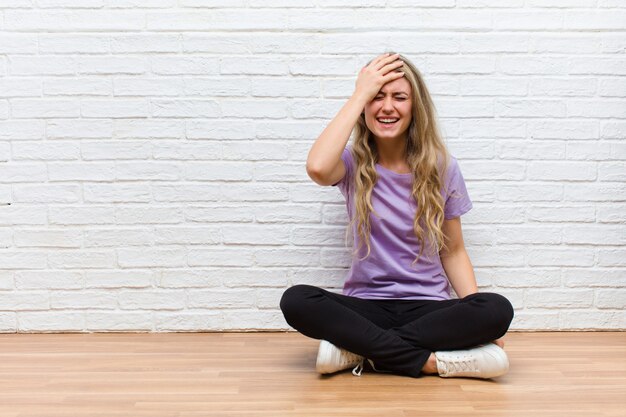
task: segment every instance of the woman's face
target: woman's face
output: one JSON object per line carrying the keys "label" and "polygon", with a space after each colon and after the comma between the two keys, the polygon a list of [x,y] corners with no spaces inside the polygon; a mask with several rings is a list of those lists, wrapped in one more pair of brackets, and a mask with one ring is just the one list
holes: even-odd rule
{"label": "woman's face", "polygon": [[366,125],[376,138],[383,140],[392,140],[405,139],[408,128],[412,119],[412,96],[410,84],[406,78],[402,77],[384,85],[375,98],[366,105],[364,111]]}

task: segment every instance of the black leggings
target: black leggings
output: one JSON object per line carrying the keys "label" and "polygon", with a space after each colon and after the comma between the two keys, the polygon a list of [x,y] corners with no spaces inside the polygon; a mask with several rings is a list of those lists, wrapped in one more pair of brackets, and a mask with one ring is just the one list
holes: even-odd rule
{"label": "black leggings", "polygon": [[432,352],[442,350],[457,350],[488,343],[503,336],[507,331],[514,315],[513,307],[505,297],[495,293],[475,293],[461,299],[439,300],[370,300],[336,294],[310,285],[296,285],[286,290],[281,299],[280,306],[288,324],[308,337],[327,340],[335,345],[373,361],[377,369],[419,378],[422,369]]}

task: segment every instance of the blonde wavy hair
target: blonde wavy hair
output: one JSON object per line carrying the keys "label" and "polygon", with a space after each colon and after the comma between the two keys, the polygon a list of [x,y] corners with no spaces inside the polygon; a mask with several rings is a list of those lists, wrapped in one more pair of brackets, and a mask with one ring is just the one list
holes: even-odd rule
{"label": "blonde wavy hair", "polygon": [[[413,228],[419,244],[420,250],[412,264],[417,263],[424,251],[425,241],[430,242],[430,248],[434,254],[447,248],[442,227],[444,219],[444,202],[441,190],[444,186],[443,173],[447,172],[450,155],[443,141],[436,122],[436,110],[421,73],[406,57],[399,55],[404,65],[396,70],[404,72],[404,76],[411,85],[412,119],[407,131],[406,154],[406,161],[412,173],[412,196],[417,208],[415,215]],[[379,159],[376,143],[372,133],[367,127],[363,112],[354,127],[353,136],[352,156],[355,162],[354,178],[355,190],[355,213],[348,226],[348,231],[352,230],[354,223],[357,222],[359,244],[352,254],[357,255],[364,243],[367,247],[367,253],[361,260],[367,258],[371,252],[370,241],[371,226],[370,221],[370,212],[380,217],[375,211],[371,202],[372,190],[378,178],[375,166]]]}

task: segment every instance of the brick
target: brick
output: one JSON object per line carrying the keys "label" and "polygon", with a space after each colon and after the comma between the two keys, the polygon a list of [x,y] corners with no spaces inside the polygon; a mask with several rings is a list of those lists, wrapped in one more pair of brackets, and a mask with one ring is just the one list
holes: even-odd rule
{"label": "brick", "polygon": [[238,244],[243,245],[285,245],[290,243],[290,231],[289,227],[279,226],[257,225],[252,224],[248,225],[222,227],[221,232],[224,243],[230,245]]}
{"label": "brick", "polygon": [[317,265],[319,262],[319,250],[303,249],[295,249],[285,248],[283,249],[262,249],[256,250],[254,254],[257,265],[270,267],[295,266],[306,266]]}
{"label": "brick", "polygon": [[569,30],[573,29],[578,30],[622,30],[626,29],[626,11],[622,10],[612,10],[610,11],[567,11],[565,14],[564,28]]}
{"label": "brick", "polygon": [[120,292],[118,298],[119,307],[123,310],[143,309],[156,310],[180,310],[184,308],[187,297],[183,291],[177,290],[156,291],[137,289],[139,290],[128,290]]}
{"label": "brick", "polygon": [[490,161],[487,165],[483,162],[463,161],[463,176],[468,180],[480,180],[484,179],[489,180],[522,180],[526,169],[524,163],[504,161]]}
{"label": "brick", "polygon": [[220,266],[228,267],[247,266],[252,266],[254,263],[254,255],[252,251],[242,248],[216,248],[214,249],[192,249],[188,251],[187,258],[188,265],[193,267],[198,266],[209,266],[213,267]]}
{"label": "brick", "polygon": [[13,191],[14,201],[18,203],[44,203],[48,204],[53,203],[75,203],[80,201],[80,187],[77,185],[13,185]]}
{"label": "brick", "polygon": [[155,237],[155,243],[159,245],[170,245],[174,244],[193,245],[198,244],[209,245],[218,244],[224,242],[220,227],[193,226],[195,227],[157,227],[154,233]]}
{"label": "brick", "polygon": [[215,205],[185,207],[184,212],[184,216],[185,220],[192,222],[210,223],[231,222],[243,223],[252,222],[255,217],[249,207],[242,207],[241,205],[221,204]]}
{"label": "brick", "polygon": [[527,220],[533,222],[594,222],[596,210],[595,210],[594,206],[589,205],[585,206],[565,206],[561,204],[557,206],[544,206],[534,205],[528,209]]}
{"label": "brick", "polygon": [[565,201],[601,202],[606,201],[621,202],[626,201],[626,184],[614,183],[607,183],[597,182],[599,183],[583,184],[566,184],[564,188],[564,192],[563,196]]}
{"label": "brick", "polygon": [[305,164],[299,163],[294,164],[284,163],[278,165],[275,163],[269,163],[257,162],[254,167],[254,180],[261,182],[271,181],[274,182],[307,182],[311,179],[307,176]]}
{"label": "brick", "polygon": [[224,287],[240,288],[238,287],[286,287],[289,282],[289,276],[293,268],[225,268],[216,273],[222,278]]}
{"label": "brick", "polygon": [[183,80],[172,78],[117,78],[113,80],[113,94],[117,96],[175,96],[182,95],[183,91]]}
{"label": "brick", "polygon": [[97,163],[92,162],[88,163],[48,163],[48,175],[50,181],[112,181],[116,179],[115,170],[115,165],[112,163]]}
{"label": "brick", "polygon": [[49,224],[74,225],[93,225],[114,223],[115,220],[114,215],[115,207],[88,205],[90,206],[53,206],[49,208]]}
{"label": "brick", "polygon": [[626,287],[626,276],[624,268],[561,268],[563,279],[563,284],[568,287],[584,287],[588,288],[605,287]]}
{"label": "brick", "polygon": [[601,40],[597,37],[593,35],[582,33],[576,33],[570,32],[568,33],[544,34],[538,33],[533,35],[530,39],[529,46],[530,52],[541,53],[576,54],[592,54],[599,50],[601,45]]}
{"label": "brick", "polygon": [[59,270],[57,271],[20,271],[16,272],[15,279],[16,288],[21,289],[37,289],[41,290],[54,289],[79,289],[83,287],[83,277],[81,272],[72,272],[64,270]]}
{"label": "brick", "polygon": [[598,168],[598,179],[601,181],[613,181],[626,182],[626,161],[622,162],[603,162],[599,163]]}
{"label": "brick", "polygon": [[494,117],[494,106],[492,100],[476,99],[457,99],[447,98],[439,100],[437,105],[439,114],[443,117],[472,118],[473,117]]}
{"label": "brick", "polygon": [[203,291],[197,290],[189,293],[187,307],[192,308],[224,309],[233,308],[249,308],[254,306],[255,302],[255,294],[254,290],[248,289],[239,290],[235,289],[219,290],[221,289],[213,289],[209,291]]}
{"label": "brick", "polygon": [[566,145],[566,159],[571,160],[603,160],[612,159],[611,150],[611,146],[598,146],[597,141],[588,141],[586,142],[568,142]]}
{"label": "brick", "polygon": [[80,309],[92,309],[95,305],[99,309],[116,309],[117,305],[117,294],[108,292],[90,291],[50,291],[50,305],[52,309],[71,309],[75,310]]}
{"label": "brick", "polygon": [[[288,107],[286,101],[282,100],[225,100],[220,103],[221,113],[223,117],[232,118],[250,118],[255,119],[259,118],[268,119],[281,119],[287,117],[287,111]],[[230,122],[231,126],[236,123]]]}
{"label": "brick", "polygon": [[[219,76],[221,77],[209,78],[196,77],[189,79],[187,78],[183,79],[183,93],[188,96],[204,96],[209,92],[212,97],[228,97],[247,96],[251,90],[252,86],[258,84],[256,79],[254,85],[249,77],[237,77]],[[274,83],[277,80],[271,79]]]}
{"label": "brick", "polygon": [[222,199],[221,186],[216,184],[183,184],[179,185],[152,185],[152,193],[156,202],[189,202],[212,201],[216,201]]}
{"label": "brick", "polygon": [[504,201],[531,201],[535,202],[552,201],[559,201],[563,199],[563,186],[559,184],[552,185],[520,183],[516,185],[496,185],[496,191],[497,199]]}
{"label": "brick", "polygon": [[218,58],[198,56],[185,56],[174,55],[170,56],[161,56],[151,57],[150,62],[151,72],[158,75],[200,75],[202,76],[219,74],[220,63]]}
{"label": "brick", "polygon": [[147,100],[120,99],[108,100],[82,100],[80,111],[82,117],[95,118],[103,117],[108,118],[149,117],[149,104]]}
{"label": "brick", "polygon": [[13,97],[40,97],[42,94],[42,82],[33,80],[31,77],[5,77],[0,80],[0,97],[6,98]]}
{"label": "brick", "polygon": [[253,170],[255,167],[252,163],[236,162],[193,162],[185,164],[183,175],[184,179],[194,181],[198,180],[207,181],[249,181],[253,179]]}
{"label": "brick", "polygon": [[543,161],[538,161],[534,162],[530,162],[528,166],[528,179],[532,180],[549,181],[591,181],[597,178],[598,165],[594,162],[579,162]]}
{"label": "brick", "polygon": [[140,288],[149,287],[152,285],[154,273],[148,270],[123,270],[113,269],[111,270],[89,270],[85,271],[84,278],[85,288]]}
{"label": "brick", "polygon": [[76,35],[56,34],[50,33],[39,37],[39,49],[50,54],[78,54],[82,53],[89,54],[106,54],[111,52],[109,45],[109,41],[105,36],[82,34]]}
{"label": "brick", "polygon": [[109,247],[132,246],[150,246],[154,241],[153,232],[149,229],[145,228],[139,229],[120,228],[116,229],[99,229],[92,226],[87,230],[84,231],[84,245],[86,248]]}
{"label": "brick", "polygon": [[83,193],[85,202],[96,203],[109,203],[132,202],[148,202],[151,198],[150,188],[148,184],[139,184],[135,183],[131,184],[122,183],[106,184],[88,183],[83,186]]}
{"label": "brick", "polygon": [[179,267],[185,265],[186,261],[186,251],[182,249],[160,249],[144,247],[140,249],[132,248],[117,249],[117,261],[122,268],[136,268],[141,267],[145,268],[154,267]]}
{"label": "brick", "polygon": [[552,78],[534,78],[530,80],[529,87],[529,92],[531,96],[556,96],[560,97],[577,96],[593,96],[596,92],[598,83],[596,79],[592,78],[574,78],[570,79]]}
{"label": "brick", "polygon": [[93,250],[71,250],[50,252],[48,256],[48,263],[51,268],[68,269],[110,268],[116,266],[116,259],[115,252],[111,250],[103,250],[99,251]]}
{"label": "brick", "polygon": [[7,292],[0,293],[0,305],[2,305],[3,310],[12,310],[16,311],[31,310],[46,310],[50,309],[50,297],[47,291],[13,291],[10,293],[5,293]]}
{"label": "brick", "polygon": [[181,48],[180,42],[178,34],[162,34],[152,33],[150,34],[116,34],[110,38],[110,44],[111,52],[115,54],[132,53],[157,53],[180,52]]}
{"label": "brick", "polygon": [[194,332],[206,330],[207,331],[219,331],[227,328],[223,318],[223,312],[219,311],[205,311],[197,312],[179,311],[181,312],[161,313],[162,312],[155,313],[155,326],[157,331],[190,331]]}
{"label": "brick", "polygon": [[46,134],[49,139],[88,139],[111,138],[113,130],[113,125],[111,120],[100,120],[96,119],[90,120],[66,120],[60,119],[58,120],[51,120],[47,121],[46,130]]}
{"label": "brick", "polygon": [[83,239],[81,230],[29,229],[14,229],[14,243],[16,247],[48,247],[71,248],[79,248],[82,244]]}
{"label": "brick", "polygon": [[530,309],[520,312],[516,312],[513,322],[511,325],[511,329],[520,330],[542,330],[547,331],[560,329],[559,320],[559,313],[556,311],[548,311],[548,312],[535,309]]}
{"label": "brick", "polygon": [[75,100],[53,99],[42,99],[14,99],[11,101],[12,115],[15,118],[47,118],[62,117],[67,118],[80,116],[80,103]]}
{"label": "brick", "polygon": [[25,30],[49,32],[62,31],[78,32],[83,31],[116,31],[143,30],[145,26],[145,12],[139,11],[82,10],[73,10],[55,11],[43,11],[36,13],[29,11],[5,11],[5,29],[16,30]]}
{"label": "brick", "polygon": [[622,267],[626,266],[626,250],[623,249],[603,248],[598,250],[598,265],[604,267]]}
{"label": "brick", "polygon": [[[504,141],[496,143],[497,153],[500,159],[531,160],[540,160],[544,159],[555,160],[563,160],[566,156],[566,144],[559,141],[542,141],[538,143],[535,141]],[[485,155],[485,151],[480,154]],[[472,142],[469,146],[473,146]]]}
{"label": "brick", "polygon": [[146,139],[178,139],[184,137],[185,127],[184,121],[180,120],[169,120],[151,119],[147,120],[135,119],[127,119],[114,120],[114,126],[113,135],[115,138]]}
{"label": "brick", "polygon": [[594,252],[584,249],[562,248],[553,248],[545,247],[543,248],[529,249],[527,252],[528,265],[533,266],[544,266],[565,267],[570,266],[588,267],[594,265]]}
{"label": "brick", "polygon": [[623,330],[626,326],[626,312],[622,311],[599,312],[595,311],[591,315],[589,311],[580,310],[578,311],[563,311],[559,312],[559,329],[586,330],[594,330],[598,329],[615,330]]}
{"label": "brick", "polygon": [[76,58],[72,57],[40,56],[18,56],[11,57],[9,69],[9,75],[30,76],[52,75],[57,76],[74,75],[77,64]]}
{"label": "brick", "polygon": [[626,133],[626,121],[610,121],[602,122],[601,120],[601,130],[600,137],[604,139],[622,139]]}
{"label": "brick", "polygon": [[594,101],[591,99],[587,100],[570,100],[565,103],[567,110],[567,117],[593,118],[626,118],[626,109],[623,105],[623,101],[604,99],[600,101]]}
{"label": "brick", "polygon": [[626,97],[626,83],[623,79],[619,78],[604,78],[598,80],[598,95],[605,97]]}
{"label": "brick", "polygon": [[20,205],[0,205],[0,226],[15,225],[43,225],[47,223],[47,208],[40,206],[31,206],[19,204]]}
{"label": "brick", "polygon": [[518,250],[512,248],[508,249],[504,248],[500,249],[489,249],[487,252],[481,249],[475,250],[472,248],[468,248],[468,252],[474,266],[477,267],[519,267],[525,265],[525,255]]}
{"label": "brick", "polygon": [[[319,223],[321,218],[320,213],[322,207],[318,204],[291,204],[287,205],[257,205],[253,207],[255,221],[259,223],[277,223],[281,224],[290,223]],[[345,215],[345,207],[343,210]]]}
{"label": "brick", "polygon": [[261,142],[249,141],[245,142],[239,141],[234,142],[222,141],[222,160],[245,160],[252,161],[279,160],[281,161],[291,159],[289,153],[289,149],[285,147],[285,144],[281,142]]}
{"label": "brick", "polygon": [[22,34],[4,33],[2,38],[0,41],[0,53],[5,54],[36,54],[38,51],[38,37],[34,34]]}
{"label": "brick", "polygon": [[153,153],[153,145],[147,141],[103,141],[93,142],[83,141],[80,145],[80,154],[83,160],[91,161],[92,160],[113,160],[136,159],[148,159]]}
{"label": "brick", "polygon": [[473,96],[473,95],[482,96],[497,96],[501,95],[514,96],[525,96],[528,92],[528,86],[526,82],[513,79],[495,78],[491,76],[487,78],[463,78],[460,82],[461,88],[460,93],[464,95]]}
{"label": "brick", "polygon": [[104,313],[100,312],[85,312],[85,327],[87,331],[153,331],[153,321],[152,317],[144,312],[108,312]]}
{"label": "brick", "polygon": [[344,235],[345,227],[294,227],[291,236],[291,243],[297,246],[340,246],[344,244]]}
{"label": "brick", "polygon": [[3,311],[0,315],[0,332],[5,333],[13,333],[17,332],[17,314],[13,312],[7,313]]}
{"label": "brick", "polygon": [[182,269],[178,270],[174,269],[169,269],[161,272],[158,282],[160,287],[169,288],[196,288],[219,287],[222,285],[223,275],[220,270],[214,270],[204,269],[200,270],[196,269]]}
{"label": "brick", "polygon": [[603,223],[626,223],[626,204],[617,204],[613,203],[609,205],[597,205],[596,208],[597,218],[598,222]]}
{"label": "brick", "polygon": [[501,99],[495,101],[494,108],[495,115],[499,117],[521,117],[528,118],[539,117],[543,118],[548,117],[564,117],[569,114],[566,108],[566,104],[561,100],[525,100],[519,99],[513,100],[505,99]]}
{"label": "brick", "polygon": [[466,120],[462,120],[460,132],[464,137],[475,138],[493,137],[494,138],[526,138],[526,123],[523,121],[512,119],[468,119]]}
{"label": "brick", "polygon": [[78,311],[56,311],[52,312],[20,312],[17,314],[18,328],[18,332],[35,332],[79,331],[83,330],[85,326],[85,321],[84,312]]}
{"label": "brick", "polygon": [[116,162],[115,167],[116,178],[118,181],[133,180],[178,180],[181,176],[181,169],[178,164],[172,163],[148,161],[150,162]]}

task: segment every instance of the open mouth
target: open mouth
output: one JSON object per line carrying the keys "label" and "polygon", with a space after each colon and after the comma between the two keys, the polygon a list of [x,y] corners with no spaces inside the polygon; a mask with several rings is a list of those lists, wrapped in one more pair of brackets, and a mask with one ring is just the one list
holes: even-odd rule
{"label": "open mouth", "polygon": [[376,120],[380,123],[386,125],[392,125],[398,121],[400,119],[396,118],[377,118]]}

